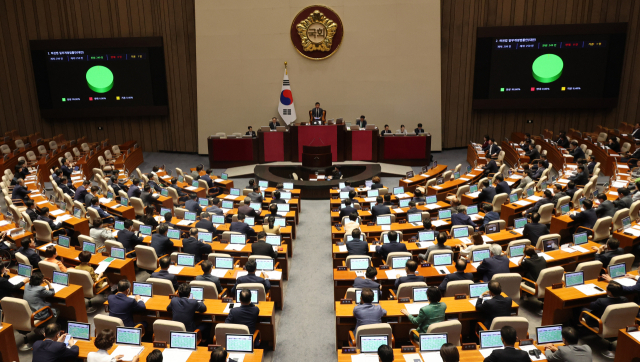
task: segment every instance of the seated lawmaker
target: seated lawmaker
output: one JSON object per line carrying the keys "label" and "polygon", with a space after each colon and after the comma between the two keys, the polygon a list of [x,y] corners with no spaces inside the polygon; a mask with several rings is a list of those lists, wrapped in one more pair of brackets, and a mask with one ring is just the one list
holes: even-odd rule
{"label": "seated lawmaker", "polygon": [[417,128],[414,129],[414,133],[417,135],[423,134],[425,133],[423,127],[422,123],[418,123]]}
{"label": "seated lawmaker", "polygon": [[177,276],[168,272],[168,270],[171,264],[171,259],[169,256],[165,256],[159,259],[159,264],[160,270],[151,274],[150,278],[156,278],[169,280],[173,284],[174,291],[178,289],[178,283]]}
{"label": "seated lawmaker", "polygon": [[[622,285],[614,281],[612,281],[607,285],[605,297],[601,297],[590,303],[588,307],[583,309],[589,312],[598,318],[601,318],[608,306],[628,302],[627,298],[623,296],[623,290]],[[588,325],[595,327],[598,327],[598,322],[591,317],[585,314],[584,318]]]}
{"label": "seated lawmaker", "polygon": [[381,289],[381,285],[375,281],[377,274],[377,270],[374,266],[369,266],[366,271],[364,278],[360,277],[356,277],[354,280],[353,287],[356,288],[362,288]]}
{"label": "seated lawmaker", "polygon": [[542,160],[538,160],[538,166],[532,176],[532,179],[536,181],[540,180],[540,177],[541,179],[543,173],[546,169],[544,165],[544,161]]}
{"label": "seated lawmaker", "polygon": [[377,216],[387,214],[391,214],[390,207],[386,205],[384,205],[384,200],[382,196],[377,196],[376,199],[376,205],[372,207],[371,208],[371,212],[373,216],[374,220]]}
{"label": "seated lawmaker", "polygon": [[596,251],[595,258],[596,261],[601,261],[605,270],[608,267],[612,258],[620,255],[624,254],[624,249],[619,247],[620,243],[619,240],[613,237],[611,237],[607,240],[606,244],[599,247],[591,247],[592,250]]}
{"label": "seated lawmaker", "polygon": [[574,140],[575,141],[571,141],[570,146],[569,154],[573,156],[576,161],[581,158],[583,159],[585,158],[585,154],[581,147],[580,148],[578,142]]}
{"label": "seated lawmaker", "polygon": [[257,241],[251,244],[251,255],[258,255],[271,257],[272,259],[276,259],[278,255],[273,246],[266,243],[267,232],[262,231],[257,234]]}
{"label": "seated lawmaker", "polygon": [[486,157],[488,158],[497,157],[500,152],[501,152],[501,148],[496,144],[494,139],[489,139],[489,144],[485,151],[484,149],[482,150],[486,152]]}
{"label": "seated lawmaker", "polygon": [[360,224],[358,222],[358,216],[357,212],[353,212],[349,215],[349,219],[343,226],[345,231],[345,235],[349,235],[351,234],[353,230],[358,229],[360,228]]}
{"label": "seated lawmaker", "polygon": [[257,235],[254,229],[244,222],[245,218],[245,214],[240,213],[236,216],[238,221],[234,222],[232,222],[229,228],[229,231],[238,232],[239,232],[246,235],[246,237],[253,237]]}
{"label": "seated lawmaker", "polygon": [[525,153],[525,155],[529,157],[530,163],[535,160],[537,160],[540,158],[540,154],[534,144],[530,143],[529,143]]}
{"label": "seated lawmaker", "polygon": [[155,250],[157,258],[171,253],[174,246],[173,242],[167,237],[167,233],[169,228],[168,223],[164,223],[159,225],[157,229],[157,233],[152,234],[150,246]]}
{"label": "seated lawmaker", "polygon": [[439,289],[434,286],[430,286],[427,290],[428,305],[422,307],[419,311],[418,316],[415,317],[405,309],[401,309],[401,313],[407,317],[412,324],[417,325],[416,329],[418,333],[426,333],[431,324],[444,321],[445,317],[445,312],[447,307],[445,303],[441,301],[442,296]]}
{"label": "seated lawmaker", "polygon": [[547,235],[549,232],[548,226],[544,224],[539,223],[540,219],[540,215],[537,211],[531,214],[531,223],[525,224],[523,231],[523,235],[526,239],[530,240],[532,245],[537,245],[538,239],[542,236]]}
{"label": "seated lawmaker", "polygon": [[390,134],[393,132],[389,129],[389,125],[385,123],[384,128],[381,132],[381,136],[384,136],[384,134]]}
{"label": "seated lawmaker", "polygon": [[361,115],[359,119],[356,121],[356,125],[363,129],[366,127],[367,123],[367,122],[364,115]]}
{"label": "seated lawmaker", "polygon": [[232,289],[231,294],[235,297],[238,286],[245,283],[259,283],[264,285],[265,293],[269,291],[271,285],[268,278],[263,278],[256,275],[256,271],[257,265],[255,259],[249,259],[245,265],[245,268],[248,274],[237,278],[236,283]]}
{"label": "seated lawmaker", "polygon": [[344,182],[345,185],[346,186],[339,190],[342,192],[347,192],[354,191],[355,189],[355,188],[351,186],[351,182],[347,180],[347,181]]}
{"label": "seated lawmaker", "polygon": [[[537,282],[540,272],[547,267],[546,259],[538,255],[534,247],[528,244],[525,248],[524,253],[518,264],[523,269],[524,273],[524,277],[532,281]],[[535,287],[530,283],[525,281],[526,284],[532,287]]]}
{"label": "seated lawmaker", "polygon": [[496,194],[500,194],[505,193],[508,195],[511,193],[511,189],[509,185],[505,180],[504,182],[504,177],[502,174],[498,174],[495,178],[495,184]]}
{"label": "seated lawmaker", "polygon": [[217,292],[220,293],[222,292],[222,289],[220,281],[218,277],[211,274],[211,271],[213,266],[212,262],[208,260],[204,260],[200,265],[203,272],[203,274],[195,276],[195,281],[205,281],[210,282],[215,284]]}
{"label": "seated lawmaker", "polygon": [[[510,297],[504,297],[501,295],[502,291],[501,284],[497,281],[489,281],[488,286],[488,291],[484,292],[476,301],[476,310],[484,315],[485,318],[483,322],[486,328],[490,328],[493,319],[497,317],[502,317],[511,316],[512,300]],[[485,300],[484,298],[488,297],[489,296],[492,298]]]}
{"label": "seated lawmaker", "polygon": [[372,184],[371,189],[373,190],[377,189],[384,188],[383,184],[381,182],[381,178],[378,176],[374,176],[372,179]]}
{"label": "seated lawmaker", "polygon": [[400,129],[397,129],[395,133],[398,134],[408,135],[407,134],[407,133],[406,129],[404,125],[401,125]]}
{"label": "seated lawmaker", "polygon": [[608,140],[608,147],[613,151],[616,153],[620,153],[620,145],[616,138],[617,137],[610,137]]}
{"label": "seated lawmaker", "polygon": [[55,362],[72,361],[76,360],[79,354],[79,348],[76,344],[76,340],[72,337],[68,340],[68,346],[64,343],[67,335],[57,323],[53,322],[48,324],[42,328],[37,329],[44,339],[34,342],[33,349],[32,360],[36,361],[51,362]]}
{"label": "seated lawmaker", "polygon": [[468,280],[473,280],[473,273],[466,273],[465,270],[467,266],[467,262],[464,259],[460,258],[455,263],[456,272],[445,275],[444,279],[438,287],[443,295],[446,291],[447,287],[449,281]]}
{"label": "seated lawmaker", "polygon": [[276,130],[276,127],[281,125],[278,121],[276,117],[272,117],[271,122],[270,120],[269,126],[271,130]]}
{"label": "seated lawmaker", "polygon": [[[525,133],[524,138],[525,138],[524,141],[520,142],[521,149],[526,152],[530,150],[529,145],[530,145],[534,144],[533,139],[532,141],[531,134],[529,133]],[[533,159],[531,158],[530,158],[531,160]]]}
{"label": "seated lawmaker", "polygon": [[510,273],[509,264],[509,259],[505,256],[503,254],[501,246],[497,244],[490,244],[490,257],[483,260],[480,265],[476,268],[478,273],[483,281],[487,282],[492,279],[493,275],[501,273]]}
{"label": "seated lawmaker", "polygon": [[402,276],[399,274],[396,275],[396,279],[394,287],[395,290],[398,290],[399,286],[404,283],[421,282],[425,282],[425,277],[417,275],[418,262],[412,260],[408,260],[405,265],[406,276]]}
{"label": "seated lawmaker", "polygon": [[389,243],[380,246],[376,246],[376,251],[382,258],[382,260],[386,260],[389,253],[394,252],[406,252],[407,248],[405,244],[398,241],[398,233],[393,230],[388,232],[387,236],[389,241]]}
{"label": "seated lawmaker", "polygon": [[225,323],[241,324],[247,326],[251,335],[255,332],[259,317],[260,308],[251,302],[251,291],[247,289],[240,291],[240,306],[230,309],[227,317]]}
{"label": "seated lawmaker", "polygon": [[25,182],[22,178],[18,179],[17,184],[13,189],[11,199],[14,200],[22,200],[23,202],[29,199],[28,195],[31,193],[25,186]]}
{"label": "seated lawmaker", "polygon": [[436,239],[436,243],[433,245],[429,246],[424,254],[418,254],[419,260],[426,261],[429,259],[429,255],[432,251],[437,250],[452,250],[451,246],[445,245],[445,244],[447,240],[447,234],[444,232],[439,232]]}
{"label": "seated lawmaker", "polygon": [[589,160],[587,166],[588,172],[589,170],[589,175],[591,175],[592,177],[594,169],[597,163],[597,162],[594,155],[589,155]]}
{"label": "seated lawmaker", "polygon": [[576,175],[574,175],[567,178],[571,181],[574,181],[576,185],[587,185],[585,184],[589,182],[589,176],[587,173],[585,166],[581,165],[577,167],[577,171]]}
{"label": "seated lawmaker", "polygon": [[380,306],[380,304],[372,304],[374,297],[373,290],[366,288],[362,290],[360,303],[353,308],[353,315],[356,320],[355,332],[357,333],[358,327],[371,324],[381,323],[381,318],[387,315],[387,311]]}
{"label": "seated lawmaker", "polygon": [[176,297],[170,299],[170,303],[167,307],[167,311],[172,314],[172,320],[183,323],[187,332],[193,332],[197,329],[199,329],[202,335],[202,341],[208,341],[208,332],[211,328],[210,324],[203,322],[197,323],[196,321],[198,314],[196,313],[203,313],[207,311],[207,308],[203,301],[201,301],[194,299],[190,299],[191,291],[191,286],[187,283],[183,283],[176,289]]}
{"label": "seated lawmaker", "polygon": [[559,146],[566,149],[569,147],[570,143],[566,135],[566,131],[560,131],[559,134],[558,138],[556,141],[556,142],[558,145]]}
{"label": "seated lawmaker", "polygon": [[247,135],[251,135],[253,139],[254,138],[256,137],[256,133],[257,132],[253,131],[252,126],[248,126],[248,131],[244,134]]}
{"label": "seated lawmaker", "polygon": [[490,159],[485,166],[482,167],[483,171],[485,175],[494,174],[498,172],[499,171],[499,167],[496,160],[492,159]]}
{"label": "seated lawmaker", "polygon": [[183,239],[183,246],[182,250],[184,253],[191,254],[195,256],[195,263],[199,263],[202,259],[202,255],[205,254],[207,255],[212,252],[212,248],[211,244],[206,243],[198,239],[198,229],[194,227],[190,229],[188,238]]}
{"label": "seated lawmaker", "polygon": [[487,203],[482,206],[483,210],[485,214],[483,221],[483,225],[479,226],[479,230],[484,231],[486,227],[491,221],[495,221],[500,219],[500,215],[497,212],[493,211],[493,205]]}
{"label": "seated lawmaker", "polygon": [[481,191],[478,197],[478,202],[479,204],[484,202],[491,203],[492,203],[495,196],[496,196],[496,192],[495,188],[491,186],[490,181],[491,180],[485,179],[480,186],[481,187]]}
{"label": "seated lawmaker", "polygon": [[[586,199],[582,201],[582,204],[584,211],[578,213],[574,212],[569,215],[571,219],[577,223],[578,229],[581,226],[592,230],[598,218],[595,211],[592,207],[593,204],[591,200]],[[591,234],[591,230],[587,230],[588,233]]]}
{"label": "seated lawmaker", "polygon": [[117,285],[117,294],[108,295],[109,312],[109,316],[121,319],[125,327],[134,327],[136,324],[133,318],[133,314],[137,312],[141,312],[146,310],[145,303],[139,295],[135,295],[134,298],[129,298],[131,283],[126,279],[121,279]]}
{"label": "seated lawmaker", "polygon": [[572,327],[563,327],[561,331],[563,346],[557,346],[551,343],[543,345],[545,349],[544,353],[546,358],[549,362],[592,362],[592,351],[589,345],[585,344],[581,345],[578,344],[579,340],[578,332]]}
{"label": "seated lawmaker", "polygon": [[530,215],[534,213],[538,213],[540,207],[551,202],[552,204],[553,194],[550,190],[546,189],[544,192],[544,197],[543,197],[539,200],[530,208],[525,212],[523,216],[527,217]]}
{"label": "seated lawmaker", "polygon": [[144,236],[138,237],[133,230],[133,221],[127,218],[124,222],[124,229],[118,231],[117,236],[117,240],[122,244],[125,249],[127,253],[135,250],[135,246],[143,244]]}
{"label": "seated lawmaker", "polygon": [[[636,139],[635,142],[635,146],[636,146],[633,154],[627,151],[624,156],[624,157],[619,160],[623,163],[627,163],[631,166],[635,166],[637,162],[637,160],[640,160],[640,139]],[[632,159],[636,160],[632,163],[631,161]]]}
{"label": "seated lawmaker", "polygon": [[504,349],[500,348],[494,349],[489,356],[484,359],[484,362],[500,362],[504,361],[515,362],[530,362],[531,360],[527,352],[519,349],[515,349],[515,344],[518,339],[516,331],[512,326],[505,326],[500,329],[502,342],[504,345]]}
{"label": "seated lawmaker", "polygon": [[465,205],[462,205],[458,206],[458,213],[451,216],[451,226],[464,225],[472,226],[475,229],[479,228],[478,227],[471,219],[467,214],[467,208]]}
{"label": "seated lawmaker", "polygon": [[273,192],[273,197],[271,201],[272,205],[273,203],[278,204],[286,204],[287,202],[286,200],[282,199],[281,200],[281,195],[280,191],[277,191]]}
{"label": "seated lawmaker", "polygon": [[323,118],[324,111],[321,107],[320,109],[320,104],[321,103],[317,102],[315,103],[315,107],[310,111],[311,121],[321,121]]}
{"label": "seated lawmaker", "polygon": [[367,241],[361,238],[361,232],[359,229],[355,229],[351,232],[352,240],[346,241],[345,245],[346,245],[349,256],[356,255],[368,255],[369,248]]}

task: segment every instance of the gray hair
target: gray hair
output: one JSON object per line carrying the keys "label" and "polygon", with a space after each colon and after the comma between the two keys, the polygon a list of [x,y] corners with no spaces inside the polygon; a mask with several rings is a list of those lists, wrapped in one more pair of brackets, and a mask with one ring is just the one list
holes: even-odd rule
{"label": "gray hair", "polygon": [[502,248],[500,245],[493,243],[495,244],[491,244],[489,248],[492,254],[495,255],[501,255],[502,253]]}
{"label": "gray hair", "polygon": [[463,205],[459,205],[457,208],[458,212],[461,213],[466,213],[467,209],[467,206]]}

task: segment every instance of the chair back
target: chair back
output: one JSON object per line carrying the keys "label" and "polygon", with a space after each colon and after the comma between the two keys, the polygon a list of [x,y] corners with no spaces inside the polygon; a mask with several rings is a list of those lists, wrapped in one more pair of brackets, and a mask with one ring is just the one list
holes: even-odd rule
{"label": "chair back", "polygon": [[631,204],[629,214],[631,218],[631,221],[637,221],[640,216],[640,200],[636,201],[635,201]]}
{"label": "chair back", "polygon": [[387,335],[389,343],[390,345],[393,337],[391,325],[387,323],[377,323],[375,324],[361,325],[356,332],[356,348],[360,350],[360,336],[371,335]]}
{"label": "chair back", "polygon": [[52,280],[54,271],[60,272],[61,271],[58,265],[54,263],[43,260],[40,260],[38,264],[38,268],[39,268],[46,279],[51,280]]}
{"label": "chair back", "polygon": [[538,286],[538,292],[536,298],[540,299],[544,298],[546,288],[551,286],[554,284],[561,283],[564,275],[564,270],[561,266],[552,267],[543,269],[540,273],[536,282]]}
{"label": "chair back", "polygon": [[115,332],[117,327],[124,327],[124,323],[121,319],[117,317],[113,317],[103,314],[97,314],[94,318],[95,331],[96,337],[103,329],[110,329]]}
{"label": "chair back", "polygon": [[538,250],[543,250],[543,242],[546,240],[557,238],[559,244],[561,238],[559,234],[548,234],[540,237],[539,237],[538,241],[535,247]]}
{"label": "chair back", "polygon": [[510,316],[506,317],[495,317],[493,320],[489,329],[492,330],[499,330],[505,326],[511,326],[516,330],[517,338],[521,340],[528,338],[528,332],[529,322],[527,318],[518,316]]}
{"label": "chair back", "polygon": [[153,295],[162,295],[166,296],[175,294],[175,291],[172,282],[166,279],[156,278],[148,278],[146,282],[152,284],[152,289]]}
{"label": "chair back", "polygon": [[396,215],[394,214],[382,214],[377,216],[388,216],[390,217],[391,223],[395,223],[396,221]]}
{"label": "chair back", "polygon": [[72,214],[73,214],[74,201],[71,197],[70,195],[63,193],[61,189],[59,188],[55,188],[57,189],[59,194],[62,194],[62,198],[61,201],[63,199],[66,205],[66,211]]}
{"label": "chair back", "polygon": [[631,211],[627,208],[623,208],[615,212],[615,213],[612,220],[611,220],[613,227],[614,230],[617,230],[623,227],[622,223],[622,219],[630,215],[629,211]]}
{"label": "chair back", "polygon": [[82,286],[83,293],[85,298],[89,298],[89,299],[94,297],[94,287],[93,289],[94,284],[90,274],[88,271],[72,268],[68,268],[69,280],[69,284],[79,285]]}
{"label": "chair back", "polygon": [[28,160],[32,162],[37,161],[37,158],[34,152],[32,151],[28,151],[26,155]]}
{"label": "chair back", "polygon": [[461,346],[461,334],[462,326],[460,321],[456,320],[451,320],[447,321],[433,323],[427,328],[427,333],[448,333],[448,343],[451,343],[456,346]]}
{"label": "chair back", "polygon": [[459,187],[456,193],[456,198],[459,200],[461,200],[463,195],[469,192],[470,186],[468,185],[463,185]]}
{"label": "chair back", "polygon": [[26,256],[19,252],[16,252],[15,255],[16,261],[21,264],[27,265],[31,265],[29,260]]}
{"label": "chair back", "polygon": [[251,330],[245,325],[240,324],[224,323],[217,323],[215,329],[215,343],[221,346],[226,349],[226,334],[240,334],[249,335]]}
{"label": "chair back", "polygon": [[110,256],[111,254],[111,248],[113,247],[120,248],[124,248],[123,244],[122,243],[115,240],[105,240],[105,250]]}
{"label": "chair back", "polygon": [[118,157],[120,156],[121,152],[118,145],[113,145],[112,148],[112,150],[115,156]]}
{"label": "chair back", "polygon": [[247,289],[258,290],[258,301],[266,301],[266,292],[263,284],[261,283],[245,283],[241,284],[238,284],[236,288],[241,290],[243,289]]}
{"label": "chair back", "polygon": [[87,142],[81,144],[81,149],[82,147],[83,152],[89,153],[91,150]]}
{"label": "chair back", "polygon": [[583,262],[578,264],[575,270],[576,272],[583,271],[584,275],[584,279],[585,281],[594,279],[598,278],[602,269],[603,265],[601,261],[597,261],[593,261]]}
{"label": "chair back", "polygon": [[80,209],[82,212],[82,217],[86,217],[87,210],[86,209],[84,205],[80,202],[76,200],[73,201],[73,206]]}
{"label": "chair back", "polygon": [[541,176],[535,187],[535,191],[536,190],[542,191],[542,183],[547,181],[548,178],[545,176]]}
{"label": "chair back", "polygon": [[631,271],[635,256],[631,253],[627,253],[627,254],[618,255],[611,258],[609,265],[617,264],[619,263],[623,263],[623,261],[626,265],[626,269],[627,271]]}
{"label": "chair back", "polygon": [[501,211],[501,207],[505,202],[508,198],[510,196],[506,193],[502,193],[494,196],[492,203],[493,209],[495,212],[500,213]]}
{"label": "chair back", "polygon": [[32,311],[27,301],[21,298],[5,297],[0,302],[3,313],[3,322],[11,325],[18,331],[28,332],[32,330],[31,319]]}
{"label": "chair back", "polygon": [[181,332],[185,332],[186,328],[182,322],[166,320],[162,319],[157,319],[153,324],[153,341],[160,341],[170,343],[170,334],[172,331]]}
{"label": "chair back", "polygon": [[579,201],[583,194],[583,189],[578,189],[574,194],[574,195],[572,199],[572,204],[574,208],[580,208],[581,206],[580,204],[579,206]]}
{"label": "chair back", "polygon": [[519,239],[509,242],[509,243],[507,247],[507,253],[509,257],[511,257],[510,252],[510,246],[521,245],[531,245],[531,241],[527,239]]}
{"label": "chair back", "polygon": [[424,282],[412,282],[408,283],[404,283],[400,285],[398,289],[396,294],[397,298],[412,298],[412,292],[413,288],[426,288],[427,284]]}
{"label": "chair back", "polygon": [[539,207],[538,211],[540,215],[540,219],[539,223],[544,224],[550,224],[553,216],[553,211],[554,207],[553,203],[548,203]]}
{"label": "chair back", "polygon": [[352,256],[347,256],[345,263],[346,266],[349,267],[351,258],[355,258],[357,259],[368,258],[369,260],[369,265],[372,265],[371,258],[371,256],[359,255],[350,255]]}
{"label": "chair back", "polygon": [[506,221],[501,219],[497,220],[491,221],[487,224],[492,225],[490,224],[495,224],[499,225],[499,230],[503,230],[502,231],[506,230]]}
{"label": "chair back", "polygon": [[184,208],[177,207],[175,208],[174,209],[174,216],[179,219],[184,219],[185,213],[189,211],[188,210]]}
{"label": "chair back", "polygon": [[[119,190],[118,194],[120,198],[123,198],[128,199],[128,195],[125,191],[121,190]],[[170,190],[169,193],[170,194],[171,194]]]}
{"label": "chair back", "polygon": [[145,213],[145,207],[141,199],[137,197],[131,197],[130,200],[130,205],[134,208],[136,216],[144,217]]}
{"label": "chair back", "polygon": [[230,242],[230,239],[231,235],[236,234],[238,235],[242,233],[230,231],[224,231],[221,237],[221,240],[228,242],[226,243]]}
{"label": "chair back", "polygon": [[434,256],[440,254],[451,254],[452,256],[452,261],[453,259],[453,251],[451,250],[433,250],[429,253],[428,260],[425,262],[433,264],[431,263],[433,263]]}
{"label": "chair back", "polygon": [[453,173],[451,170],[447,170],[449,171],[444,172],[442,176],[445,182],[449,181],[452,177]]}
{"label": "chair back", "polygon": [[621,148],[620,152],[623,154],[629,151],[629,150],[631,146],[629,142],[624,142]]}
{"label": "chair back", "polygon": [[514,301],[518,304],[520,304],[520,287],[522,280],[522,276],[518,273],[499,273],[493,275],[492,280],[498,281],[502,287],[502,291]]}
{"label": "chair back", "polygon": [[189,284],[193,287],[199,287],[203,288],[204,292],[203,295],[204,299],[218,299],[218,292],[216,286],[213,282],[207,281],[200,281],[192,280]]}
{"label": "chair back", "polygon": [[567,204],[572,201],[570,196],[564,196],[560,198],[559,198],[555,206],[556,210],[560,210],[562,205]]}
{"label": "chair back", "polygon": [[184,178],[185,182],[189,184],[190,185],[192,185],[193,181],[193,177],[189,175],[185,175]]}
{"label": "chair back", "polygon": [[610,236],[610,229],[612,221],[612,217],[604,217],[598,219],[593,227],[594,233],[592,241],[597,242],[603,240],[608,240]]}
{"label": "chair back", "polygon": [[397,257],[410,257],[411,259],[412,255],[411,252],[392,252],[388,254],[386,261],[386,265],[392,266],[391,265],[392,258]]}
{"label": "chair back", "polygon": [[47,153],[46,147],[43,145],[39,145],[37,149],[40,155],[46,155]]}
{"label": "chair back", "polygon": [[171,187],[167,187],[168,195],[172,198],[174,205],[175,206],[179,206],[179,196],[175,188]]}
{"label": "chair back", "polygon": [[601,143],[606,141],[608,136],[606,132],[600,132],[597,138],[596,142],[597,142]]}
{"label": "chair back", "polygon": [[516,194],[518,197],[519,200],[522,196],[523,190],[522,188],[516,188],[511,191],[511,194]]}
{"label": "chair back", "polygon": [[455,281],[451,281],[447,283],[446,291],[445,292],[444,297],[453,297],[457,294],[467,294],[469,290],[469,285],[475,283],[471,280],[457,280]]}
{"label": "chair back", "polygon": [[35,237],[39,242],[44,243],[49,243],[53,242],[52,231],[48,223],[41,220],[36,220],[32,223],[35,229]]}
{"label": "chair back", "polygon": [[617,337],[619,330],[627,327],[627,326],[635,324],[635,317],[638,313],[639,307],[636,303],[630,302],[618,304],[610,305],[605,309],[601,319],[603,325],[603,329],[601,332],[602,338],[610,338]]}
{"label": "chair back", "polygon": [[19,139],[15,140],[15,146],[18,148],[24,148],[24,141],[23,143],[22,139]]}
{"label": "chair back", "polygon": [[77,147],[73,147],[72,151],[76,158],[79,158],[81,155],[81,153]]}
{"label": "chair back", "polygon": [[136,264],[138,268],[150,271],[155,271],[158,267],[158,260],[157,262],[158,257],[155,251],[152,247],[143,245],[135,246],[136,255],[137,261],[136,259]]}
{"label": "chair back", "polygon": [[96,220],[102,219],[101,218],[97,210],[93,208],[90,207],[85,210],[87,210],[87,214],[86,214],[92,225]]}

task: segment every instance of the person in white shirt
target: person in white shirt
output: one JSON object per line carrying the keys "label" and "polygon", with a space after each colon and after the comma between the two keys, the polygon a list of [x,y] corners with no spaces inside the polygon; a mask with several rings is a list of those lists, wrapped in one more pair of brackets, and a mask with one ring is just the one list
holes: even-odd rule
{"label": "person in white shirt", "polygon": [[90,229],[90,237],[93,238],[96,243],[96,250],[104,246],[106,240],[113,240],[114,238],[111,230],[102,227],[102,219],[96,219],[93,223],[94,228]]}
{"label": "person in white shirt", "polygon": [[396,134],[402,134],[407,135],[407,132],[404,125],[401,125],[401,128],[397,130],[396,129]]}
{"label": "person in white shirt", "polygon": [[[110,350],[115,342],[116,338],[114,331],[110,329],[103,329],[97,336],[94,341],[94,345],[98,348],[98,352],[89,352],[87,356],[87,362],[116,362],[121,361],[121,358],[125,355],[110,356],[108,350]],[[132,362],[138,362],[140,357],[136,355],[132,360]]]}

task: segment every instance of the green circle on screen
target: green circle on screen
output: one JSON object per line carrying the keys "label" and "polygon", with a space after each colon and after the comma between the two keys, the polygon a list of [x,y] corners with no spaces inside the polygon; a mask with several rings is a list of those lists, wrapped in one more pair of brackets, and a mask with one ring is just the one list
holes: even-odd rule
{"label": "green circle on screen", "polygon": [[538,57],[533,63],[532,68],[532,72],[534,79],[542,83],[550,83],[558,79],[562,75],[563,67],[563,60],[558,56],[554,54],[545,54]]}
{"label": "green circle on screen", "polygon": [[86,76],[87,83],[90,89],[98,93],[103,93],[107,92],[112,89],[114,82],[114,78],[113,74],[107,67],[101,66],[93,66],[87,71]]}

